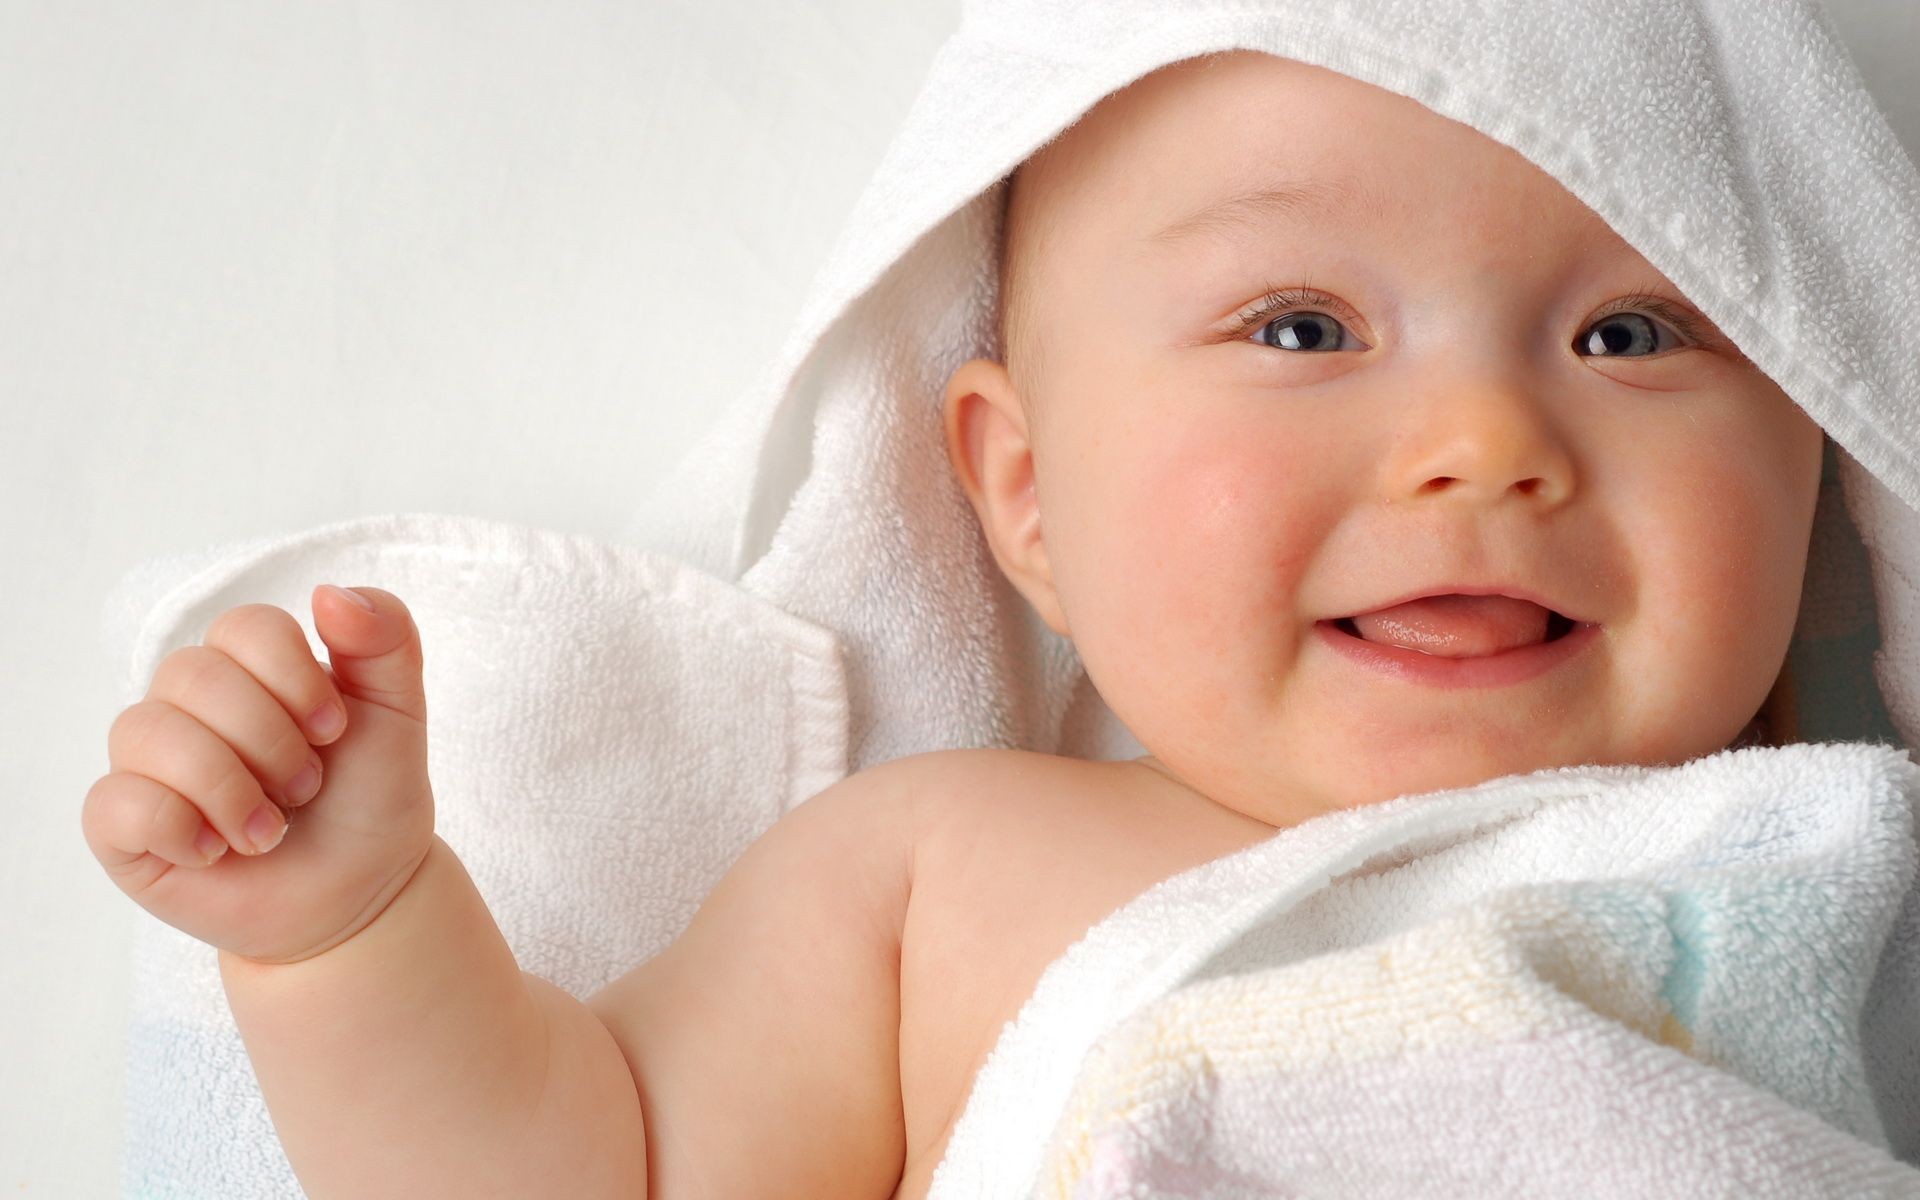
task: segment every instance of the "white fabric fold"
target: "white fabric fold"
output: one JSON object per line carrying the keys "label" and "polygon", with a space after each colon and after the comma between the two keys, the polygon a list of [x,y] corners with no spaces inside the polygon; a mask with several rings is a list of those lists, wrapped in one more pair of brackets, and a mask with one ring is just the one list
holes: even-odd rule
{"label": "white fabric fold", "polygon": [[1103,919],[1052,964],[985,1060],[928,1198],[1192,1196],[1747,1196],[1920,1195],[1920,901],[1914,833],[1920,769],[1903,750],[1861,743],[1731,749],[1675,767],[1559,768],[1317,817],[1254,846],[1168,878]]}

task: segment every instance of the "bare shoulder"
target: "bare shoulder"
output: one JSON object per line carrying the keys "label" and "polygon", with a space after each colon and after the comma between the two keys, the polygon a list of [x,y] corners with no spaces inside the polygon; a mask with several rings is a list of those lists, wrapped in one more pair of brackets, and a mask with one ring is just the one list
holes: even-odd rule
{"label": "bare shoulder", "polygon": [[1060,860],[1063,847],[1078,847],[1072,858],[1102,876],[1106,865],[1126,869],[1112,857],[1154,856],[1152,826],[1165,821],[1173,802],[1162,778],[1135,762],[1079,759],[1025,750],[996,748],[945,751],[921,756],[915,860],[934,867],[936,859],[952,869],[947,880],[963,880],[992,863],[1031,865],[1033,880],[1058,879],[1071,868]]}
{"label": "bare shoulder", "polygon": [[917,818],[923,834],[948,821],[1031,813],[1037,807],[1045,807],[1111,793],[1118,763],[1088,761],[1014,748],[966,748],[926,752],[892,760],[867,772],[894,771],[917,797]]}
{"label": "bare shoulder", "polygon": [[974,900],[970,884],[983,882],[980,871],[1011,885],[1011,867],[1030,866],[1026,879],[1045,888],[1076,878],[1104,903],[1110,879],[1128,887],[1144,873],[1150,876],[1200,855],[1213,856],[1273,833],[1272,828],[1213,802],[1137,761],[1086,760],[1017,749],[985,748],[930,752],[896,759],[866,773],[893,772],[894,787],[913,797],[913,835],[916,906],[958,885]]}
{"label": "bare shoulder", "polygon": [[1099,920],[1161,878],[1232,848],[1248,837],[1209,804],[1136,762],[1082,760],[1012,749],[942,751],[897,761],[903,774],[911,773],[919,800],[910,909],[903,934],[901,968],[901,1072],[909,1152],[900,1198],[923,1197],[977,1072],[1008,1022],[1015,1019],[1048,965]]}
{"label": "bare shoulder", "polygon": [[[918,801],[914,840],[911,900],[904,941],[908,977],[937,960],[951,961],[956,946],[961,958],[993,941],[1000,949],[980,961],[1005,962],[1030,934],[1041,945],[1053,940],[1047,931],[1055,922],[1070,926],[1107,901],[1115,873],[1129,875],[1127,859],[1153,855],[1154,838],[1142,835],[1140,786],[1128,764],[1089,761],[1014,749],[972,749],[935,752],[897,761],[904,772],[912,772]],[[993,991],[1020,983],[976,972],[968,986]],[[1001,995],[978,997],[987,1008],[997,1007]]]}

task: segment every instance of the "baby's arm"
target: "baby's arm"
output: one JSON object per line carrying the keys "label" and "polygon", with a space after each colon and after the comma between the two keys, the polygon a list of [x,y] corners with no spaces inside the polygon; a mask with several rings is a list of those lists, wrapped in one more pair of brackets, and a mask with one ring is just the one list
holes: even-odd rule
{"label": "baby's arm", "polygon": [[609,1032],[595,1015],[567,992],[519,967],[467,871],[438,836],[417,871],[378,918],[344,943],[308,960],[267,965],[220,951],[224,988],[283,1147],[309,1197],[527,1196],[644,1197],[647,1193],[644,1135],[635,1085]]}
{"label": "baby's arm", "polygon": [[582,1003],[547,981],[520,971],[466,871],[439,838],[415,878],[379,918],[351,941],[307,962],[268,966],[221,956],[228,996],[290,1160],[311,1197],[423,1196],[707,1197],[766,1196],[885,1200],[904,1171],[906,1143],[899,1070],[899,940],[905,918],[915,818],[912,758],[846,777],[783,817],[739,858],[672,945]]}
{"label": "baby's arm", "polygon": [[923,756],[909,756],[846,777],[786,814],[739,858],[673,944],[587,1000],[623,1048],[644,1100],[650,1175],[656,1200],[695,1197],[817,1197],[838,1200],[886,1200],[903,1175],[908,1144],[900,1064],[900,951],[910,892]]}
{"label": "baby's arm", "polygon": [[[900,940],[910,886],[917,768],[903,759],[838,782],[781,819],[732,866],[675,943],[584,1003],[520,968],[462,863],[434,831],[420,637],[398,596],[356,588],[373,607],[315,588],[315,627],[332,654],[331,672],[316,660],[292,614],[269,605],[242,605],[218,616],[202,644],[178,648],[159,664],[146,698],[120,713],[108,734],[112,770],[87,792],[80,822],[90,847],[116,885],[160,919],[217,948],[223,984],[283,1147],[311,1197],[621,1196],[890,1195],[901,1175],[906,1143],[898,1060]],[[344,704],[345,727],[319,718]],[[652,885],[638,863],[631,887]]]}

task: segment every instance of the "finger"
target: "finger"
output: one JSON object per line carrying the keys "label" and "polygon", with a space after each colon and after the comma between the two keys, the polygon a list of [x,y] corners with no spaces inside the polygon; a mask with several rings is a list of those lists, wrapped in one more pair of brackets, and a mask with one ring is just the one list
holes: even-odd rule
{"label": "finger", "polygon": [[164,700],[145,699],[124,710],[109,729],[109,753],[115,769],[146,776],[186,798],[235,850],[252,855],[276,845],[286,829],[286,818],[263,791],[259,781],[227,742],[195,717]]}
{"label": "finger", "polygon": [[284,609],[268,604],[247,604],[228,609],[215,618],[203,638],[203,644],[222,651],[252,674],[298,723],[311,743],[324,746],[337,738],[345,728],[346,710],[334,683],[315,656],[305,634],[295,617]]}
{"label": "finger", "polygon": [[322,760],[283,706],[254,674],[219,649],[202,644],[177,648],[157,666],[146,698],[165,702],[190,715],[228,744],[271,797],[285,807],[296,807],[312,798],[321,785]]}
{"label": "finger", "polygon": [[130,876],[150,855],[174,865],[199,868],[218,860],[230,847],[186,798],[156,781],[133,772],[113,772],[96,781],[82,805],[82,829],[94,855],[115,879]]}
{"label": "finger", "polygon": [[[316,632],[328,649],[334,676],[346,693],[404,714],[425,725],[427,717],[423,678],[423,652],[420,634],[407,605],[391,592],[366,586],[343,589],[321,584],[314,589],[312,600]],[[356,596],[373,606],[363,609],[351,597]]]}

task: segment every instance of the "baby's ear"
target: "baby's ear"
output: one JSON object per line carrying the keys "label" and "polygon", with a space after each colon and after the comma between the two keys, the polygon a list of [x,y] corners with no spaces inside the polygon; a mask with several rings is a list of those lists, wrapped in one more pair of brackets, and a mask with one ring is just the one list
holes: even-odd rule
{"label": "baby's ear", "polygon": [[1041,532],[1027,413],[1004,365],[978,357],[961,365],[950,379],[945,394],[943,412],[948,458],[956,479],[973,506],[998,567],[1058,635],[1070,636],[1054,589]]}

